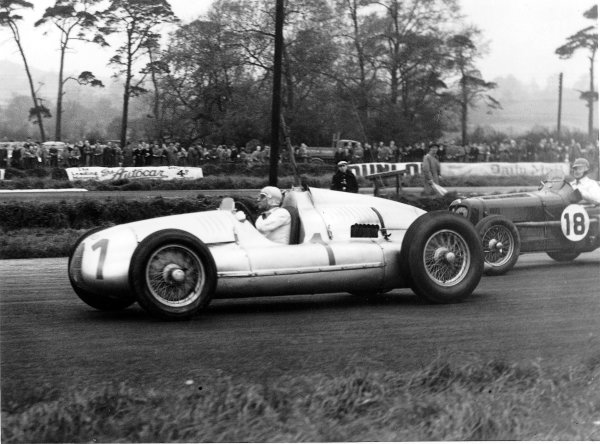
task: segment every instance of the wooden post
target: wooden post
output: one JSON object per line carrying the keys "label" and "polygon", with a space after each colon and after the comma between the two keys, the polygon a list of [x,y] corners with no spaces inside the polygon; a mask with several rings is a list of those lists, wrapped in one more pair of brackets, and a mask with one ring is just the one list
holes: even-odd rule
{"label": "wooden post", "polygon": [[562,103],[562,91],[563,77],[563,73],[560,73],[559,76],[558,98],[558,106],[557,127],[557,141],[561,141],[561,125]]}
{"label": "wooden post", "polygon": [[276,0],[276,6],[275,29],[275,43],[273,69],[273,85],[272,108],[271,133],[270,167],[269,172],[269,184],[272,186],[277,186],[278,180],[279,145],[280,133],[281,97],[282,56],[283,52],[283,34],[284,12],[284,0]]}

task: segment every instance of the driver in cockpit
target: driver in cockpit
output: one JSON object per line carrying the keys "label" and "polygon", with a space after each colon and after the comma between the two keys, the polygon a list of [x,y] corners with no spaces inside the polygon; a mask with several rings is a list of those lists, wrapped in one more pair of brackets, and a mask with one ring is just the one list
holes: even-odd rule
{"label": "driver in cockpit", "polygon": [[588,177],[587,174],[590,168],[588,160],[584,158],[577,158],[572,165],[572,173],[575,180],[569,183],[573,189],[579,191],[583,202],[598,205],[600,205],[600,184],[596,181]]}

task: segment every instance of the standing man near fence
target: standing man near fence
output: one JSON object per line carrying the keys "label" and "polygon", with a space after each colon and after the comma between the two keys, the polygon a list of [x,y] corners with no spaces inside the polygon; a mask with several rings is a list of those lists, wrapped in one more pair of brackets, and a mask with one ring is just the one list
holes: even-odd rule
{"label": "standing man near fence", "polygon": [[439,185],[441,177],[440,172],[440,163],[436,156],[439,146],[438,144],[430,144],[428,152],[423,158],[422,165],[422,171],[424,182],[424,188],[422,194],[425,195],[437,195],[438,193],[435,188],[435,185]]}
{"label": "standing man near fence", "polygon": [[358,193],[358,185],[357,180],[352,171],[348,170],[348,162],[344,160],[337,162],[337,170],[332,179],[331,188],[332,190],[356,193]]}

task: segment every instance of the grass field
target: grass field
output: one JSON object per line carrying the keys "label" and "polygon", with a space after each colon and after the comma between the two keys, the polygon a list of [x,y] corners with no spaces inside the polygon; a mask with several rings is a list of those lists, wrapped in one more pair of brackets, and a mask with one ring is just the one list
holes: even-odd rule
{"label": "grass field", "polygon": [[312,374],[300,377],[281,377],[271,381],[249,381],[220,373],[202,381],[177,381],[179,388],[169,390],[112,382],[99,387],[73,388],[64,392],[44,385],[19,389],[19,393],[2,393],[2,435],[4,443],[41,442],[296,442],[523,440],[600,440],[600,356],[595,356],[577,368],[551,369],[535,363],[519,366],[500,361],[481,362],[475,359],[458,363],[441,358],[419,370],[407,373],[377,372],[356,368],[339,375]]}

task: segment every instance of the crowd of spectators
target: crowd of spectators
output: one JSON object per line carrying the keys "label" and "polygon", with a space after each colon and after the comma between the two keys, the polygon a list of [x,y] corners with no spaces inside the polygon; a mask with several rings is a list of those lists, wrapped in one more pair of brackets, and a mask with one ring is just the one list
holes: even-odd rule
{"label": "crowd of spectators", "polygon": [[[241,148],[233,145],[213,145],[193,144],[185,146],[177,142],[143,141],[128,143],[122,149],[118,142],[92,143],[86,140],[74,143],[50,142],[42,144],[34,142],[30,138],[25,142],[0,142],[0,168],[12,167],[26,169],[41,167],[76,167],[99,166],[105,167],[156,166],[166,166],[170,165],[196,167],[208,162],[234,162],[250,166],[269,163],[270,147],[254,143]],[[486,143],[474,143],[464,146],[451,143],[441,143],[437,155],[440,162],[572,162],[577,158],[587,158],[593,166],[598,164],[598,144],[589,143],[583,146],[574,140],[567,142],[544,138],[535,143],[525,139]],[[387,144],[383,142],[373,143],[348,142],[337,147],[331,159],[336,164],[341,161],[352,163],[387,162],[421,162],[430,143],[419,143],[408,145],[397,145],[392,141]],[[303,143],[294,147],[296,160],[300,163],[310,162],[311,149]],[[284,161],[288,151],[282,148]]]}
{"label": "crowd of spectators", "polygon": [[[598,144],[589,143],[584,146],[574,140],[567,142],[559,142],[551,138],[542,138],[539,142],[535,143],[524,139],[519,141],[507,140],[501,142],[483,143],[474,143],[464,146],[451,143],[439,143],[438,158],[440,162],[572,162],[577,158],[584,157],[594,164],[598,164]],[[338,146],[334,155],[334,162],[345,161],[353,163],[392,162],[420,162],[426,153],[428,144],[422,143],[399,146],[392,141],[388,144],[381,142],[372,144],[356,142],[348,142],[342,146]],[[297,151],[299,158],[304,160],[307,156],[303,153],[311,151],[303,143]]]}
{"label": "crowd of spectators", "polygon": [[30,169],[38,167],[90,167],[94,166],[107,167],[175,166],[197,167],[207,162],[238,162],[249,165],[269,163],[270,147],[257,145],[250,148],[223,145],[205,146],[201,144],[193,144],[186,147],[177,142],[163,143],[142,141],[134,143],[128,143],[122,149],[118,142],[92,143],[86,140],[71,144],[58,142],[36,143],[29,138],[26,142],[0,142],[0,168],[12,167],[22,169]]}

